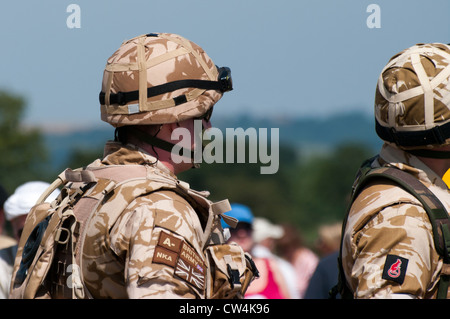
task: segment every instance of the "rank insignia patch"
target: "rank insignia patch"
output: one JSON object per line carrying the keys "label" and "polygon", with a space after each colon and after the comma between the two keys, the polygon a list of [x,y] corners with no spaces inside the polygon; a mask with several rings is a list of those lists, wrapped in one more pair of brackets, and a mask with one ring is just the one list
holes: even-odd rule
{"label": "rank insignia patch", "polygon": [[382,277],[383,279],[393,281],[402,284],[404,280],[406,273],[408,263],[408,259],[399,256],[393,255],[387,255],[383,271]]}
{"label": "rank insignia patch", "polygon": [[162,230],[154,253],[153,260],[154,263],[164,264],[173,268],[174,268],[174,274],[196,288],[201,290],[205,290],[205,282],[206,266],[198,253],[185,241],[163,231]]}

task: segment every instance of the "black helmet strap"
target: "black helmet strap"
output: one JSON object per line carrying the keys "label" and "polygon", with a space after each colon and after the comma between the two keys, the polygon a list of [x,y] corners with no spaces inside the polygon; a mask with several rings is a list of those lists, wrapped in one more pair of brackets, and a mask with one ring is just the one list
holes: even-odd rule
{"label": "black helmet strap", "polygon": [[445,143],[446,139],[450,138],[450,122],[432,128],[427,130],[415,131],[398,131],[393,128],[390,128],[382,126],[376,120],[376,132],[381,139],[404,147],[424,146],[429,145],[442,145]]}

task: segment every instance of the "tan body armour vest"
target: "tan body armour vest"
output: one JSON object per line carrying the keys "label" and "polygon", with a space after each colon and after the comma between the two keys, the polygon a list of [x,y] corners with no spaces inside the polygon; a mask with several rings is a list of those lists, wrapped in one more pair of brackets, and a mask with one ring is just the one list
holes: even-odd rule
{"label": "tan body armour vest", "polygon": [[[108,165],[76,170],[66,169],[40,199],[30,212],[23,231],[15,261],[10,298],[92,298],[93,293],[88,292],[90,288],[84,279],[85,273],[90,271],[84,266],[87,258],[100,258],[111,253],[109,247],[96,247],[97,251],[104,251],[97,256],[88,256],[89,247],[96,244],[95,238],[85,235],[100,222],[109,231],[126,207],[136,198],[160,190],[171,190],[195,205],[200,220],[204,220],[201,257],[203,256],[206,268],[206,272],[203,298],[243,298],[245,291],[251,282],[258,274],[250,255],[244,252],[241,247],[235,244],[226,244],[219,218],[226,218],[227,223],[232,224],[238,221],[221,214],[231,209],[227,200],[213,203],[204,197],[202,193],[191,190],[185,183],[166,176],[152,166],[134,165]],[[54,188],[65,185],[59,198],[51,204],[43,202]],[[126,192],[128,187],[133,193],[128,200],[119,194]],[[102,212],[102,208],[107,204],[108,210]],[[199,210],[203,210],[203,218],[200,214]],[[99,236],[109,236],[102,232]]]}

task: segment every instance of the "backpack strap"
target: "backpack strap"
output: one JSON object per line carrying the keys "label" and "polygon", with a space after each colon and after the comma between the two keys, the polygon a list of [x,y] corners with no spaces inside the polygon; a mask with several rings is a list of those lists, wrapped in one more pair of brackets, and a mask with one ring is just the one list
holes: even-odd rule
{"label": "backpack strap", "polygon": [[58,175],[57,179],[47,188],[39,198],[36,203],[36,204],[40,204],[44,202],[51,193],[58,188],[63,185],[66,184],[67,180],[65,176],[65,171],[62,172],[62,173]]}
{"label": "backpack strap", "polygon": [[426,211],[432,226],[434,244],[437,252],[443,258],[444,264],[444,268],[441,272],[437,298],[442,299],[447,298],[448,287],[450,282],[450,275],[448,271],[450,260],[450,221],[448,213],[444,206],[441,202],[427,187],[414,177],[407,173],[398,169],[385,167],[372,170],[366,175],[365,184],[370,178],[386,177],[400,185],[407,191],[415,196],[421,203]]}
{"label": "backpack strap", "polygon": [[450,230],[449,226],[450,220],[447,211],[441,202],[427,187],[418,180],[409,174],[395,168],[379,168],[371,171],[365,178],[364,182],[367,183],[370,178],[383,177],[388,178],[403,187],[407,191],[416,197],[421,202],[427,213],[433,229],[433,237],[436,249],[440,256],[444,257],[444,262],[449,263],[450,261]]}
{"label": "backpack strap", "polygon": [[[399,169],[390,167],[370,168],[364,165],[353,189],[351,204],[361,190],[370,182],[376,179],[389,179],[417,198],[423,206],[426,211],[432,226],[433,237],[435,248],[439,255],[443,258],[444,264],[441,272],[437,298],[442,299],[447,298],[447,294],[450,281],[450,219],[447,211],[439,199],[422,183],[411,175]],[[345,292],[348,288],[345,282],[345,278],[343,274],[342,263],[342,235],[339,259],[339,270],[341,274],[339,275],[340,289]],[[347,224],[348,212],[343,225],[343,235]]]}

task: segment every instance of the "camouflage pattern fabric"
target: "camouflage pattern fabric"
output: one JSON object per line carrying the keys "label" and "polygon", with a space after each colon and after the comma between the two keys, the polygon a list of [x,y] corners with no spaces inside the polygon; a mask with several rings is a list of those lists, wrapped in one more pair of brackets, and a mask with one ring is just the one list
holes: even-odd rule
{"label": "camouflage pattern fabric", "polygon": [[[199,117],[207,112],[222,96],[221,91],[192,88],[180,89],[157,96],[147,98],[147,88],[153,87],[173,81],[189,79],[217,81],[218,71],[214,63],[200,46],[176,34],[159,33],[150,35],[142,35],[126,41],[119,48],[108,60],[105,69],[102,84],[102,92],[106,93],[105,103],[101,107],[101,119],[116,127],[128,125],[160,124],[178,122],[191,118]],[[139,90],[139,101],[133,101],[122,105],[110,103],[108,97],[110,93],[126,92]],[[174,105],[174,99],[184,94],[187,101],[179,105]]]}
{"label": "camouflage pattern fabric", "polygon": [[[345,276],[355,298],[434,298],[437,291],[437,285],[443,262],[435,249],[432,234],[432,228],[426,212],[420,203],[414,196],[397,186],[389,182],[370,184],[359,194],[351,207],[343,239],[342,257]],[[381,150],[379,158],[372,163],[372,167],[396,167],[410,174],[419,180],[431,190],[440,200],[449,211],[450,209],[450,194],[446,185],[439,177],[416,157],[386,143]]]}
{"label": "camouflage pattern fabric", "polygon": [[[186,298],[243,298],[247,287],[258,274],[250,255],[235,243],[227,243],[221,225],[221,218],[231,225],[235,225],[237,220],[222,214],[231,209],[228,200],[213,203],[206,198],[209,192],[198,192],[191,189],[154,158],[129,144],[110,142],[105,146],[105,159],[96,161],[83,170],[66,170],[60,177],[65,185],[59,198],[53,202],[36,205],[29,213],[19,245],[15,261],[10,298],[30,299],[37,298]],[[33,231],[41,226],[47,219],[48,225],[44,231]],[[25,254],[25,242],[28,248]],[[42,241],[38,235],[42,233]]]}
{"label": "camouflage pattern fabric", "polygon": [[[74,232],[81,234],[76,237],[74,261],[81,271],[84,293],[77,290],[75,298],[240,298],[242,285],[238,281],[234,290],[228,287],[227,271],[229,266],[234,270],[241,283],[250,282],[254,277],[247,276],[248,271],[247,257],[239,246],[226,244],[219,217],[229,207],[228,201],[213,203],[206,198],[210,193],[191,190],[187,184],[177,179],[166,167],[151,156],[129,144],[125,146],[120,143],[108,142],[103,160],[97,160],[88,166],[83,175],[92,171],[99,179],[78,202],[89,206],[90,200],[103,193],[107,194],[91,214],[91,208],[77,210],[77,204],[67,210],[86,221],[74,228]],[[70,277],[76,277],[74,268],[66,270],[66,260],[58,257],[52,264],[59,267],[51,268],[48,259],[53,255],[46,252],[44,260],[40,260],[33,270],[32,286],[27,289],[28,278],[12,287],[11,298],[70,298],[65,292],[69,284],[66,271],[73,272]],[[35,213],[27,220],[25,233],[30,234],[37,223],[55,210],[49,204],[39,205]],[[68,183],[62,193],[71,196],[87,183],[67,176],[81,176],[71,169],[66,177],[73,181]],[[46,232],[40,246],[50,248],[55,245],[51,237],[57,229],[49,225],[52,233]],[[15,274],[19,268],[22,252],[27,236],[23,237],[16,257]],[[60,219],[60,214],[51,214],[50,224]],[[112,180],[102,178],[101,176],[111,176]],[[60,265],[64,267],[63,273],[59,273]],[[57,200],[52,205],[59,207]],[[44,277],[50,266],[49,275]],[[63,195],[63,203],[68,197]]]}
{"label": "camouflage pattern fabric", "polygon": [[[137,298],[152,297],[163,298],[186,297],[194,298],[203,296],[205,289],[205,262],[202,253],[202,230],[198,216],[194,210],[185,199],[171,191],[159,191],[147,196],[138,198],[133,204],[124,211],[114,225],[110,225],[107,220],[108,204],[104,206],[91,222],[97,227],[90,227],[85,240],[82,259],[83,275],[84,281],[94,298]],[[175,276],[176,260],[182,248],[196,266],[202,267],[203,271],[198,271],[198,282],[192,283],[180,277]],[[103,236],[109,231],[109,238]]]}
{"label": "camouflage pattern fabric", "polygon": [[[148,195],[135,198],[133,194],[143,181],[137,181],[135,185],[127,183],[126,187],[119,189],[93,216],[87,225],[87,231],[82,250],[81,267],[84,282],[93,298],[205,298],[206,262],[202,251],[205,243],[204,228],[209,217],[207,211],[173,191],[161,189]],[[146,154],[121,145],[117,143],[109,143],[106,147],[106,157],[92,166],[111,165],[155,164],[156,159]],[[174,175],[166,168],[158,162],[153,173],[155,184],[167,178],[177,181]],[[130,203],[123,212],[118,211],[119,202]],[[181,262],[185,269],[193,269],[182,275]],[[200,216],[193,207],[194,204]]]}
{"label": "camouflage pattern fabric", "polygon": [[[450,119],[450,45],[439,43],[431,43],[427,44],[417,44],[393,56],[381,72],[377,83],[375,99],[375,113],[376,121],[383,127],[396,131],[410,131],[427,130],[448,123]],[[444,143],[439,143],[439,146],[450,143],[450,138]],[[418,148],[419,145],[406,147],[410,149]],[[438,146],[432,144],[428,146]]]}

